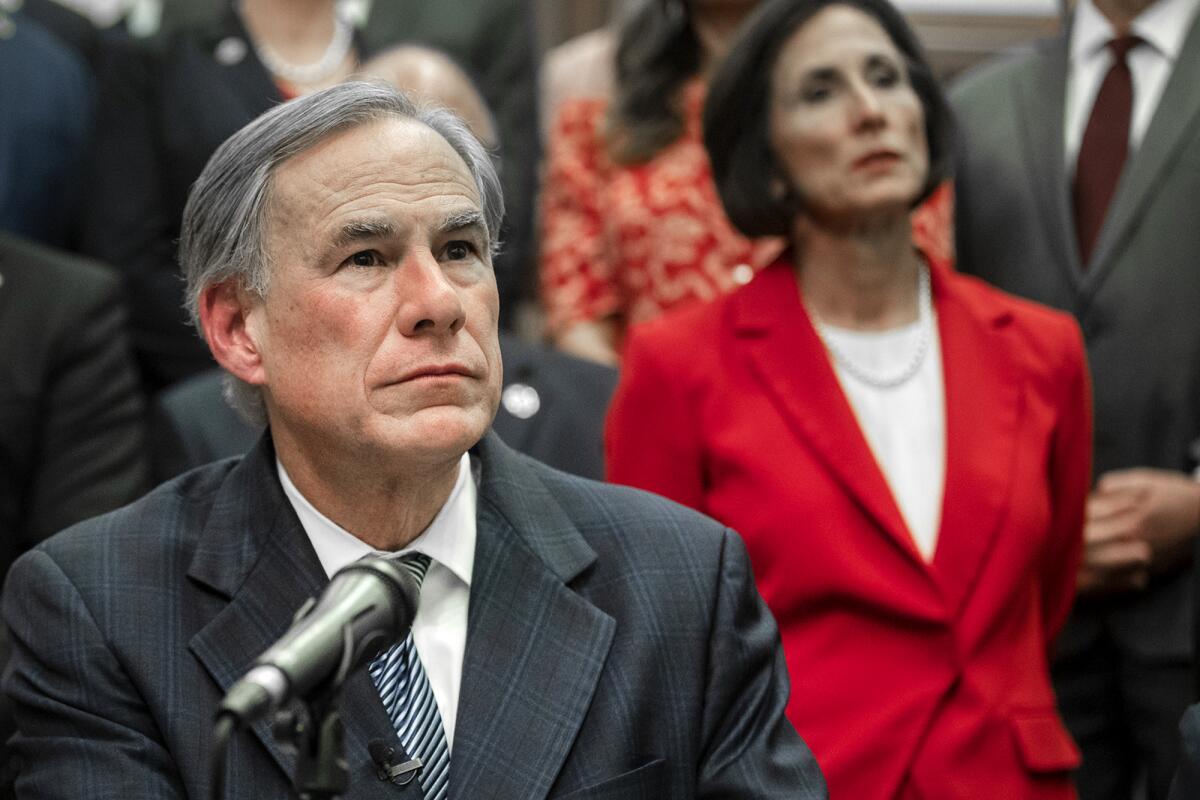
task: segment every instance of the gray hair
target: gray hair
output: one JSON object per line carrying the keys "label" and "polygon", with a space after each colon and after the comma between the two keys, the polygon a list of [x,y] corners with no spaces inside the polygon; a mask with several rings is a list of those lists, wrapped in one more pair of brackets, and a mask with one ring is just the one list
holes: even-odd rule
{"label": "gray hair", "polygon": [[[357,81],[342,84],[278,105],[237,131],[216,150],[191,189],[182,220],[179,256],[186,284],[186,306],[194,325],[199,329],[199,305],[206,288],[231,281],[260,298],[267,296],[271,261],[266,251],[265,232],[274,171],[285,161],[344,131],[385,118],[412,119],[440,134],[465,162],[477,188],[493,255],[497,251],[504,206],[498,175],[487,151],[458,117],[441,107],[414,103],[403,93],[384,83]],[[227,375],[225,397],[242,416],[254,423],[264,423],[267,418],[259,389]]]}

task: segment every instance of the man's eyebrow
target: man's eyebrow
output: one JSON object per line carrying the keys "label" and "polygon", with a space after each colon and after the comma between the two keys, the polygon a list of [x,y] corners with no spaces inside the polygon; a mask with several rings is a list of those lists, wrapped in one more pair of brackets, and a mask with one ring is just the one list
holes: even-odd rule
{"label": "man's eyebrow", "polygon": [[339,249],[360,241],[392,237],[395,233],[395,227],[388,221],[384,219],[366,219],[351,221],[340,228],[335,235],[333,242],[333,247]]}
{"label": "man's eyebrow", "polygon": [[483,222],[483,214],[477,210],[471,210],[452,214],[445,218],[439,228],[439,233],[444,235],[465,228],[476,227],[482,229],[486,234],[486,227]]}

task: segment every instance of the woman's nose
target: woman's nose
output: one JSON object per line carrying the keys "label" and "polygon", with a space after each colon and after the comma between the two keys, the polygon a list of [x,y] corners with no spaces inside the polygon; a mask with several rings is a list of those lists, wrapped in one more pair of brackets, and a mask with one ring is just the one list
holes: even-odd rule
{"label": "woman's nose", "polygon": [[884,112],[883,98],[874,87],[864,82],[854,85],[851,94],[853,127],[857,129],[862,128],[876,128],[884,124],[886,120]]}

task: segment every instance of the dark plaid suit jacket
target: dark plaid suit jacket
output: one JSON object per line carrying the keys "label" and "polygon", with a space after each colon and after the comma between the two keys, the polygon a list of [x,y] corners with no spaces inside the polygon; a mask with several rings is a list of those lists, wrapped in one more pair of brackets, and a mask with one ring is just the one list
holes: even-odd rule
{"label": "dark plaid suit jacket", "polygon": [[[810,752],[783,717],[789,686],[776,626],[757,594],[740,539],[711,521],[655,496],[569,477],[517,454],[491,434],[475,449],[482,466],[477,547],[450,790],[455,798],[824,798],[824,782]],[[295,609],[327,580],[276,478],[271,441],[266,436],[246,458],[205,466],[163,486],[129,507],[71,528],[20,559],[7,582],[3,613],[13,630],[15,656],[4,683],[16,706],[20,732],[13,744],[26,761],[17,792],[27,798],[207,798],[210,728],[221,694],[288,625]],[[342,701],[352,798],[420,797],[417,781],[403,789],[378,781],[367,744],[395,736],[365,669],[351,677]],[[261,726],[236,738],[230,753],[230,797],[287,797],[293,761]]]}

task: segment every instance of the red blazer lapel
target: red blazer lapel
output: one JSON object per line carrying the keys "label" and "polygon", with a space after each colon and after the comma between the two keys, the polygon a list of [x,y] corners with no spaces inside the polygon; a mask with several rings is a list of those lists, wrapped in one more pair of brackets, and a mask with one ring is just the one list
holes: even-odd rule
{"label": "red blazer lapel", "polygon": [[755,376],[797,436],[814,452],[862,509],[891,540],[926,572],[926,564],[915,546],[884,477],[860,429],[821,343],[804,309],[790,263],[782,259],[760,273],[748,287],[731,298],[733,327],[738,346],[743,348]]}
{"label": "red blazer lapel", "polygon": [[1011,485],[1023,407],[1023,393],[1019,373],[1009,356],[1002,334],[1012,317],[1007,311],[993,312],[974,301],[955,282],[961,279],[944,266],[932,268],[934,301],[938,316],[945,391],[947,452],[942,517],[933,565],[952,611],[958,610],[971,591],[1011,502]]}

